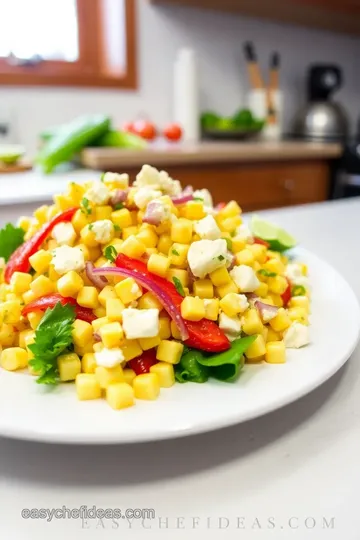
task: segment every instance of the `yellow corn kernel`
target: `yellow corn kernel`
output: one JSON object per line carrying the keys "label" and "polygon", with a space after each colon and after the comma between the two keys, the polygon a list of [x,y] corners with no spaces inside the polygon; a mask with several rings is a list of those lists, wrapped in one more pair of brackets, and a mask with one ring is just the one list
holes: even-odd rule
{"label": "yellow corn kernel", "polygon": [[32,223],[29,228],[24,237],[25,242],[26,241],[32,237],[39,229],[39,225],[35,223]]}
{"label": "yellow corn kernel", "polygon": [[273,342],[268,342],[266,345],[265,361],[268,363],[275,364],[286,363],[286,354],[285,343],[282,341],[275,341]]}
{"label": "yellow corn kernel", "polygon": [[198,280],[194,282],[193,287],[193,291],[195,296],[197,296],[201,298],[206,298],[210,299],[213,298],[214,294],[214,289],[212,281],[209,279],[201,279],[203,280]]}
{"label": "yellow corn kernel", "polygon": [[219,211],[218,216],[220,220],[222,220],[226,218],[232,217],[240,215],[242,211],[237,202],[233,200],[232,200],[223,208]]}
{"label": "yellow corn kernel", "polygon": [[289,307],[293,308],[298,307],[304,308],[308,313],[310,310],[310,302],[308,297],[306,296],[294,296],[296,297],[292,297],[289,303]]}
{"label": "yellow corn kernel", "polygon": [[285,330],[290,326],[292,321],[291,320],[288,314],[284,308],[280,308],[277,314],[274,318],[269,321],[269,323],[272,329],[277,332],[281,332]]}
{"label": "yellow corn kernel", "polygon": [[97,366],[94,353],[87,353],[85,354],[84,354],[81,360],[81,371],[84,373],[90,374],[94,374]]}
{"label": "yellow corn kernel", "polygon": [[129,368],[126,368],[123,370],[124,382],[130,385],[132,385],[133,381],[136,376],[136,374],[133,370]]}
{"label": "yellow corn kernel", "polygon": [[111,286],[108,285],[103,288],[101,292],[99,293],[98,298],[100,304],[105,307],[106,305],[107,300],[113,298],[113,299],[118,297],[115,291],[115,287]]}
{"label": "yellow corn kernel", "polygon": [[57,282],[57,289],[60,294],[65,297],[76,297],[77,293],[84,287],[84,282],[77,272],[73,271],[69,271],[60,278]]}
{"label": "yellow corn kernel", "polygon": [[108,219],[106,220],[111,220],[111,216],[113,211],[112,207],[108,205],[103,205],[105,206],[96,206],[95,211],[95,221],[103,220]]}
{"label": "yellow corn kernel", "polygon": [[80,234],[81,242],[87,246],[88,247],[97,247],[98,245],[95,234],[92,229],[93,228],[93,224],[88,224],[81,230]]}
{"label": "yellow corn kernel", "polygon": [[219,287],[225,285],[226,285],[231,282],[231,278],[228,271],[225,266],[223,266],[214,271],[209,275],[210,279],[215,287]]}
{"label": "yellow corn kernel", "polygon": [[183,344],[176,341],[162,340],[158,347],[156,356],[157,360],[167,362],[171,364],[178,364],[180,361],[182,353],[184,348]]}
{"label": "yellow corn kernel", "polygon": [[121,347],[125,360],[128,361],[141,355],[142,354],[142,350],[140,345],[138,341],[136,340],[126,340],[126,339],[122,341]]}
{"label": "yellow corn kernel", "polygon": [[35,279],[31,282],[30,287],[36,298],[53,293],[55,290],[55,284],[49,278],[44,276],[45,275],[41,275]]}
{"label": "yellow corn kernel", "polygon": [[122,232],[121,236],[123,241],[127,239],[132,236],[134,236],[136,237],[138,233],[138,227],[133,225],[122,230]]}
{"label": "yellow corn kernel", "polygon": [[156,400],[160,393],[160,385],[159,378],[156,374],[152,373],[147,373],[136,376],[133,381],[133,386],[134,394],[137,399],[148,400]]}
{"label": "yellow corn kernel", "polygon": [[146,250],[146,246],[135,237],[137,236],[131,235],[124,241],[120,248],[120,252],[132,258],[139,258],[143,255]]}
{"label": "yellow corn kernel", "polygon": [[25,349],[26,349],[27,345],[27,341],[30,337],[32,338],[34,337],[34,333],[32,330],[28,329],[23,329],[19,334],[19,347]]}
{"label": "yellow corn kernel", "polygon": [[14,272],[14,273],[11,278],[10,283],[11,289],[15,294],[20,295],[29,290],[30,284],[32,280],[32,276],[30,274],[21,272]]}
{"label": "yellow corn kernel", "polygon": [[138,309],[158,309],[160,312],[163,308],[163,307],[159,300],[150,292],[146,292],[139,300],[138,303]]}
{"label": "yellow corn kernel", "polygon": [[0,321],[2,321],[6,324],[15,324],[20,322],[21,316],[21,308],[19,300],[10,300],[0,304]]}
{"label": "yellow corn kernel", "polygon": [[281,335],[277,332],[276,332],[270,327],[268,327],[268,332],[266,340],[266,342],[280,341],[282,339]]}
{"label": "yellow corn kernel", "polygon": [[247,246],[246,241],[243,237],[239,236],[235,236],[231,238],[232,246],[232,252],[236,254],[237,253],[244,249]]}
{"label": "yellow corn kernel", "polygon": [[154,230],[150,225],[148,228],[145,228],[141,230],[140,231],[137,235],[137,239],[141,242],[148,248],[154,248],[157,246],[158,240],[158,236]]}
{"label": "yellow corn kernel", "polygon": [[266,246],[259,244],[254,243],[254,244],[249,245],[248,248],[253,254],[255,261],[259,262],[260,264],[264,264],[267,260],[267,250]]}
{"label": "yellow corn kernel", "polygon": [[280,295],[281,295],[285,292],[288,287],[288,282],[286,278],[282,276],[278,275],[275,277],[270,277],[268,278],[268,282],[269,290],[273,293]]}
{"label": "yellow corn kernel", "polygon": [[255,261],[254,255],[250,249],[246,248],[236,253],[235,257],[237,266],[238,265],[242,265],[243,264],[248,266],[252,266]]}
{"label": "yellow corn kernel", "polygon": [[285,266],[284,265],[279,259],[275,258],[270,259],[264,263],[264,268],[269,271],[278,274],[283,274],[285,270]]}
{"label": "yellow corn kernel", "polygon": [[109,266],[109,262],[107,258],[103,256],[101,256],[94,262],[94,266],[97,268],[99,268],[106,265],[107,266]]}
{"label": "yellow corn kernel", "polygon": [[150,373],[156,374],[159,379],[160,387],[165,388],[169,388],[175,384],[175,375],[173,366],[169,363],[165,362],[160,362],[150,367]]}
{"label": "yellow corn kernel", "polygon": [[192,297],[188,296],[184,298],[181,304],[181,314],[184,319],[192,321],[198,321],[205,317],[205,309],[203,300],[197,297]]}
{"label": "yellow corn kernel", "polygon": [[[280,295],[272,293],[273,294],[269,294],[269,297],[272,303],[272,305],[274,305],[277,307],[282,307],[283,305],[283,301]],[[266,301],[268,303],[269,303],[267,299]]]}
{"label": "yellow corn kernel", "polygon": [[94,320],[92,323],[93,330],[95,333],[98,332],[101,327],[110,322],[107,318],[108,317],[105,317]]}
{"label": "yellow corn kernel", "polygon": [[81,364],[79,356],[75,353],[70,353],[63,355],[59,356],[57,360],[59,375],[60,380],[64,382],[69,381],[75,380],[77,375],[81,372]]}
{"label": "yellow corn kernel", "polygon": [[72,336],[74,344],[79,347],[85,347],[88,342],[92,341],[93,335],[93,329],[91,324],[85,321],[76,318],[73,325]]}
{"label": "yellow corn kernel", "polygon": [[18,347],[14,347],[3,350],[0,357],[0,366],[4,369],[8,371],[14,371],[20,369],[22,369],[26,367],[28,363],[28,354],[26,350],[22,348]]}
{"label": "yellow corn kernel", "polygon": [[29,217],[25,216],[20,216],[20,217],[17,222],[17,226],[24,230],[26,232],[27,232],[31,225],[31,220]]}
{"label": "yellow corn kernel", "polygon": [[263,338],[265,343],[268,341],[267,338],[269,330],[270,329],[266,326],[264,326],[261,334]]}
{"label": "yellow corn kernel", "polygon": [[78,346],[75,345],[74,350],[78,355],[82,357],[86,354],[91,353],[95,352],[94,351],[93,346],[94,348],[95,342],[93,336],[92,336],[90,340],[82,347]]}
{"label": "yellow corn kernel", "polygon": [[166,340],[170,338],[171,336],[171,331],[170,320],[166,317],[160,317],[159,320],[159,336],[161,340]]}
{"label": "yellow corn kernel", "polygon": [[232,232],[236,231],[237,227],[242,223],[240,216],[231,216],[233,217],[228,217],[218,222],[221,231],[232,233]]}
{"label": "yellow corn kernel", "polygon": [[171,238],[172,242],[183,244],[190,244],[192,239],[193,227],[193,223],[187,219],[181,218],[171,224]]}
{"label": "yellow corn kernel", "polygon": [[231,278],[230,280],[227,284],[220,286],[217,287],[216,292],[217,290],[217,295],[221,298],[225,297],[227,294],[234,293],[239,293],[239,289],[235,283]]}
{"label": "yellow corn kernel", "polygon": [[183,217],[189,220],[199,220],[203,218],[206,214],[204,210],[204,203],[201,201],[190,201],[185,204],[183,211]]}
{"label": "yellow corn kernel", "polygon": [[257,296],[264,298],[267,296],[268,292],[268,287],[267,283],[261,282],[258,288],[254,291]]}
{"label": "yellow corn kernel", "polygon": [[111,216],[111,220],[122,229],[132,226],[132,218],[131,214],[129,210],[125,208],[122,208],[122,209],[112,212]]}
{"label": "yellow corn kernel", "polygon": [[106,308],[102,307],[104,306],[99,306],[99,307],[93,310],[94,311],[94,315],[98,318],[101,318],[106,317]]}
{"label": "yellow corn kernel", "polygon": [[223,297],[220,301],[220,306],[224,313],[230,317],[234,317],[238,314],[243,312],[248,308],[248,303],[244,300],[242,294],[241,296],[235,293],[229,293]]}
{"label": "yellow corn kernel", "polygon": [[55,270],[53,265],[50,265],[49,268],[48,272],[48,276],[51,281],[56,282],[60,279],[61,276]]}
{"label": "yellow corn kernel", "polygon": [[106,392],[106,399],[111,408],[115,410],[119,410],[133,406],[135,402],[134,398],[135,394],[133,389],[131,385],[124,382],[120,382],[118,383],[113,383],[108,386]]}
{"label": "yellow corn kernel", "polygon": [[44,205],[39,207],[34,211],[34,216],[42,226],[47,220],[48,205]]}
{"label": "yellow corn kernel", "polygon": [[79,400],[88,400],[97,399],[101,398],[101,388],[99,382],[94,374],[84,373],[80,373],[76,375],[75,384],[76,388],[77,396]]}
{"label": "yellow corn kernel", "polygon": [[55,239],[48,239],[46,245],[46,249],[50,252],[59,246],[59,245]]}
{"label": "yellow corn kernel", "polygon": [[181,340],[182,338],[181,334],[177,325],[172,319],[170,324],[171,332],[171,336],[175,339],[177,340]]}
{"label": "yellow corn kernel", "polygon": [[49,252],[44,250],[40,250],[37,252],[29,258],[29,261],[32,267],[37,273],[42,274],[46,272],[49,268],[50,263],[52,259],[52,254]]}
{"label": "yellow corn kernel", "polygon": [[267,251],[267,255],[270,259],[274,258],[280,261],[281,261],[281,253],[275,251],[269,250]]}
{"label": "yellow corn kernel", "polygon": [[218,298],[215,298],[211,299],[204,299],[205,317],[205,318],[210,320],[215,321],[218,319],[219,311],[219,300]]}
{"label": "yellow corn kernel", "polygon": [[14,344],[15,338],[14,328],[13,325],[7,324],[5,323],[1,325],[0,330],[0,346],[6,347],[10,347]]}
{"label": "yellow corn kernel", "polygon": [[101,352],[104,348],[104,346],[102,342],[96,342],[95,344],[94,342],[93,349],[94,353],[99,352]]}
{"label": "yellow corn kernel", "polygon": [[93,222],[93,218],[92,214],[86,215],[87,214],[80,209],[78,209],[75,213],[73,217],[71,222],[77,234],[80,235],[81,230],[83,230],[92,220]]}
{"label": "yellow corn kernel", "polygon": [[85,286],[80,289],[80,290],[77,297],[77,302],[80,306],[90,308],[90,309],[94,309],[98,307],[98,292],[96,288],[94,287],[89,286]]}
{"label": "yellow corn kernel", "polygon": [[159,252],[165,254],[163,255],[168,255],[173,242],[172,241],[171,236],[168,234],[161,234],[158,241],[157,248]]}
{"label": "yellow corn kernel", "polygon": [[84,195],[85,191],[85,187],[82,185],[78,184],[74,182],[70,182],[68,185],[68,194],[71,198],[73,201],[75,205],[79,205]]}
{"label": "yellow corn kernel", "polygon": [[266,351],[266,347],[265,342],[263,337],[260,333],[256,338],[254,342],[249,346],[245,353],[245,356],[250,359],[257,358],[258,358],[264,355]]}
{"label": "yellow corn kernel", "polygon": [[120,347],[124,335],[122,327],[119,322],[112,322],[101,327],[100,332],[101,337],[103,343],[106,348],[111,348]]}
{"label": "yellow corn kernel", "polygon": [[111,368],[107,368],[102,366],[97,366],[95,369],[95,375],[97,380],[99,384],[102,389],[106,389],[110,384],[115,383],[124,382],[124,377],[122,367],[119,365]]}
{"label": "yellow corn kernel", "polygon": [[122,313],[125,308],[125,306],[119,298],[109,298],[106,302],[106,316],[109,320],[110,321],[122,321]]}
{"label": "yellow corn kernel", "polygon": [[171,264],[178,267],[179,268],[186,268],[187,266],[187,256],[189,248],[189,245],[184,244],[174,243],[171,247],[169,251],[169,257]]}
{"label": "yellow corn kernel", "polygon": [[156,227],[156,232],[158,236],[162,236],[164,234],[169,234],[169,233],[171,229],[171,222],[170,220],[166,220]]}
{"label": "yellow corn kernel", "polygon": [[148,256],[149,257],[153,254],[157,254],[158,252],[157,248],[146,248],[146,253]]}
{"label": "yellow corn kernel", "polygon": [[149,259],[147,263],[147,267],[148,271],[152,273],[161,277],[166,277],[168,271],[170,266],[170,259],[165,256],[161,254],[152,254]]}
{"label": "yellow corn kernel", "polygon": [[147,350],[157,347],[159,345],[161,340],[159,336],[154,336],[156,337],[146,338],[139,338],[139,343],[141,347],[144,351]]}
{"label": "yellow corn kernel", "polygon": [[308,320],[308,313],[306,309],[302,307],[293,307],[289,309],[288,310],[288,314],[291,320],[300,322],[305,325],[308,325],[309,321]]}
{"label": "yellow corn kernel", "polygon": [[127,305],[136,300],[142,296],[142,291],[141,287],[137,284],[133,278],[127,278],[115,285],[115,291],[117,295],[123,303],[123,304]]}
{"label": "yellow corn kernel", "polygon": [[256,308],[251,308],[243,314],[242,329],[247,335],[261,334],[263,326],[261,319]]}
{"label": "yellow corn kernel", "polygon": [[188,270],[174,268],[170,268],[168,271],[167,276],[168,281],[169,281],[174,284],[174,277],[178,279],[181,283],[184,289],[185,288],[189,286],[189,275],[187,271]]}

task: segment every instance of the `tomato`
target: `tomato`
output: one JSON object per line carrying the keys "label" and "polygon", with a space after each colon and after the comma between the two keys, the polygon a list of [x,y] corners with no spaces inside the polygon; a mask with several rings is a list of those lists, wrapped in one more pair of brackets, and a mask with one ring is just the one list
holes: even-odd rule
{"label": "tomato", "polygon": [[264,240],[257,237],[254,237],[254,242],[255,244],[259,244],[265,246],[267,248],[271,247],[270,246],[270,244]]}
{"label": "tomato", "polygon": [[288,286],[284,293],[281,295],[281,299],[282,297],[284,307],[286,307],[288,304],[291,298],[291,284],[289,280],[287,278],[288,284]]}
{"label": "tomato", "polygon": [[148,373],[150,372],[150,368],[158,362],[156,358],[156,349],[149,349],[151,350],[144,351],[141,356],[131,360],[128,363],[131,369],[138,375]]}
{"label": "tomato", "polygon": [[126,132],[133,133],[134,133],[134,123],[132,122],[125,122],[122,126],[122,130]]}
{"label": "tomato", "polygon": [[157,134],[155,126],[150,122],[142,120],[139,120],[133,123],[133,132],[138,135],[144,139],[149,140],[153,140],[156,136]]}
{"label": "tomato", "polygon": [[163,133],[164,137],[170,141],[179,141],[182,137],[183,132],[181,127],[179,124],[173,123],[174,124],[169,124],[163,131]]}

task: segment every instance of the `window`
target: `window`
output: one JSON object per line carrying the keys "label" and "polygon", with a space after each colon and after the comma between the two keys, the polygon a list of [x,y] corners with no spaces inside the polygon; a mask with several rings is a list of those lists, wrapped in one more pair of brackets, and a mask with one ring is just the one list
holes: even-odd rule
{"label": "window", "polygon": [[136,69],[135,0],[0,0],[0,84],[19,85],[87,86],[136,88]]}

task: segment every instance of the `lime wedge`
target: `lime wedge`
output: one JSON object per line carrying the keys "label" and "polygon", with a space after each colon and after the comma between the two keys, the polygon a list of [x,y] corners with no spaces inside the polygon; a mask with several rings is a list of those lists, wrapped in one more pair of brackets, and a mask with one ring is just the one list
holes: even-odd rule
{"label": "lime wedge", "polygon": [[2,162],[6,164],[13,164],[17,162],[23,155],[25,151],[24,147],[23,147],[19,145],[0,145],[0,162]]}
{"label": "lime wedge", "polygon": [[294,247],[297,243],[295,239],[288,233],[283,229],[273,224],[262,219],[258,216],[254,215],[251,220],[250,227],[253,235],[269,243],[272,250],[282,252]]}

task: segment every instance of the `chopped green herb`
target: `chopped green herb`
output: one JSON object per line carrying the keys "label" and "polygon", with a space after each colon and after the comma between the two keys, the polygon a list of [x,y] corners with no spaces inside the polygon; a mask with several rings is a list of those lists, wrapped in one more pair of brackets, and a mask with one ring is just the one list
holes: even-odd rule
{"label": "chopped green herb", "polygon": [[277,275],[277,273],[270,271],[266,269],[260,269],[259,271],[258,269],[258,274],[262,275],[266,277],[276,277]]}
{"label": "chopped green herb", "polygon": [[92,208],[91,208],[89,200],[85,197],[84,197],[81,202],[82,209],[80,210],[86,215],[90,215],[92,212]]}
{"label": "chopped green herb", "polygon": [[196,196],[198,197],[193,197],[194,202],[195,201],[199,201],[203,202],[205,200],[201,197]]}
{"label": "chopped green herb", "polygon": [[176,249],[172,249],[172,254],[178,256],[180,255],[178,251]]}
{"label": "chopped green herb", "polygon": [[185,297],[185,292],[183,286],[181,282],[178,278],[174,276],[173,278],[173,282],[177,291],[181,296]]}
{"label": "chopped green herb", "polygon": [[91,232],[92,231],[94,226],[91,222],[91,225],[90,223],[88,228]]}
{"label": "chopped green herb", "polygon": [[115,204],[114,209],[117,210],[123,209],[125,207],[124,203],[120,202],[120,203]]}
{"label": "chopped green herb", "polygon": [[119,232],[120,230],[121,232],[121,227],[119,225],[115,224],[114,225],[114,230]]}
{"label": "chopped green herb", "polygon": [[75,311],[73,306],[69,304],[63,305],[59,301],[55,307],[46,311],[35,333],[35,342],[28,347],[34,356],[29,362],[30,366],[38,373],[37,383],[42,384],[50,384],[54,385],[58,383],[58,373],[57,358],[72,345],[73,341],[72,335],[73,325],[75,318]]}
{"label": "chopped green herb", "polygon": [[107,173],[103,172],[100,177],[100,181],[103,182],[104,180],[105,174]]}
{"label": "chopped green herb", "polygon": [[114,263],[116,259],[118,254],[114,246],[112,245],[110,245],[105,248],[104,253],[105,257],[110,261]]}
{"label": "chopped green herb", "polygon": [[292,296],[302,296],[306,295],[306,290],[304,286],[300,285],[297,285],[292,288]]}
{"label": "chopped green herb", "polygon": [[227,238],[225,238],[227,245],[227,249],[230,251],[232,251],[233,244],[231,239]]}
{"label": "chopped green herb", "polygon": [[235,230],[230,233],[230,234],[232,238],[236,237],[236,230]]}
{"label": "chopped green herb", "polygon": [[4,258],[6,263],[10,257],[17,248],[24,242],[24,238],[25,232],[22,228],[14,227],[11,223],[7,223],[4,228],[0,230],[0,257]]}
{"label": "chopped green herb", "polygon": [[220,255],[216,258],[220,261],[222,261],[226,258],[222,255]]}

